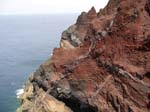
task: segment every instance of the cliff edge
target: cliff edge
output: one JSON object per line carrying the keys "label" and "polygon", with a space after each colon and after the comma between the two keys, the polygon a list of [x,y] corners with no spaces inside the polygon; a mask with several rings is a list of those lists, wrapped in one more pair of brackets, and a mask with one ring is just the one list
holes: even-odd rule
{"label": "cliff edge", "polygon": [[89,12],[82,12],[80,16],[78,17],[77,22],[62,33],[62,37],[60,43],[60,48],[55,48],[52,56],[35,71],[30,77],[25,86],[25,92],[20,97],[21,105],[16,112],[150,112],[150,0],[110,0],[106,7],[97,13],[93,6]]}

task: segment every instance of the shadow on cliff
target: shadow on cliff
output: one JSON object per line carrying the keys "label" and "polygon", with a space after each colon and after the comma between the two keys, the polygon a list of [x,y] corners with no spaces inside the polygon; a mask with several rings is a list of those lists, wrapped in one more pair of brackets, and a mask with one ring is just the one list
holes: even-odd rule
{"label": "shadow on cliff", "polygon": [[83,102],[76,98],[72,96],[73,97],[67,98],[69,99],[65,98],[61,98],[58,100],[62,101],[75,112],[98,112],[98,111],[97,107],[95,107]]}

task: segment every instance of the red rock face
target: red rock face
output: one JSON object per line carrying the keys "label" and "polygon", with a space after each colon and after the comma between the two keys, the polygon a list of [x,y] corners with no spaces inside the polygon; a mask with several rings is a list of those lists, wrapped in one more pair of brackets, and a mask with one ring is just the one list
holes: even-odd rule
{"label": "red rock face", "polygon": [[[32,82],[36,83],[35,85],[43,89],[56,98],[61,101],[62,101],[75,112],[150,112],[150,0],[110,0],[109,4],[104,9],[97,13],[93,7],[88,13],[84,12],[80,15],[74,28],[72,31],[67,31],[62,40],[66,40],[70,42],[74,49],[64,49],[63,47],[55,49],[52,56],[50,60],[49,60],[41,66],[42,71],[38,72],[35,72]],[[73,40],[76,39],[80,40],[80,44]],[[73,42],[76,42],[76,46],[74,46]],[[76,36],[73,39],[72,35]]]}

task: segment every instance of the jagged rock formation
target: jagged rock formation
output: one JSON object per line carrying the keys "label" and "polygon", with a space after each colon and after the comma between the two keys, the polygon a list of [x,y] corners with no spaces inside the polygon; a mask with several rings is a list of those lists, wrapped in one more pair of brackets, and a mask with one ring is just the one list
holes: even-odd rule
{"label": "jagged rock formation", "polygon": [[110,0],[107,6],[103,9],[101,9],[97,14],[93,7],[88,13],[84,12],[79,16],[76,23],[63,32],[59,48],[54,49],[52,57],[39,67],[29,79],[26,85],[24,94],[20,97],[21,101],[21,106],[18,110],[18,112],[82,112],[150,112],[150,0]]}

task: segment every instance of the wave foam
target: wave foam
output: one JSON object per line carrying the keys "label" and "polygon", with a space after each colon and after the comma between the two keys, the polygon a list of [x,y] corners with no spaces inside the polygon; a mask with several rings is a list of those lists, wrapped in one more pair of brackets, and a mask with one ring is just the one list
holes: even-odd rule
{"label": "wave foam", "polygon": [[18,99],[24,92],[24,89],[23,88],[21,89],[16,90],[16,95]]}

